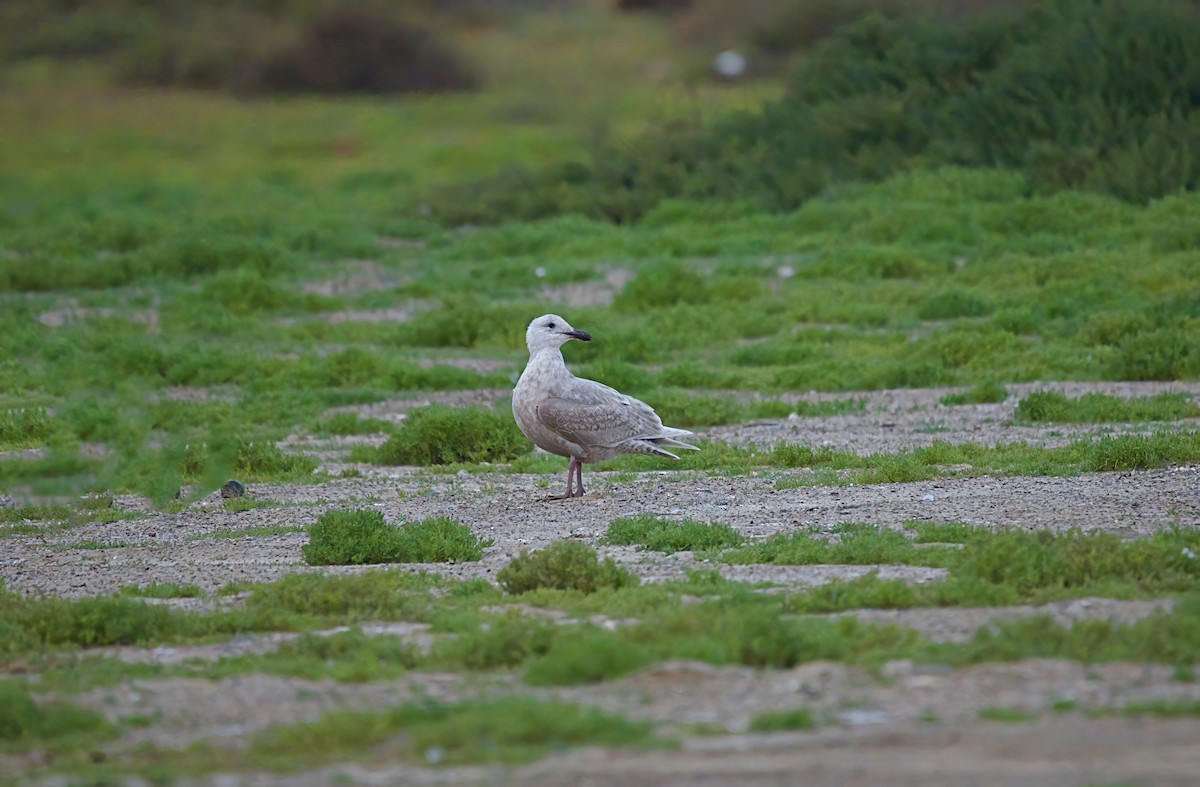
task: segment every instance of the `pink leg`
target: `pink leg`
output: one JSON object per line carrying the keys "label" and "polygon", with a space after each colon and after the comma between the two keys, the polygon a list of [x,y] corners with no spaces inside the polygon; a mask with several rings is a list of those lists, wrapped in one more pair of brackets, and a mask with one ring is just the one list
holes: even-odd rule
{"label": "pink leg", "polygon": [[[582,497],[584,493],[582,479],[582,462],[575,457],[571,457],[568,469],[567,489],[565,494],[561,496],[552,496],[541,499],[544,501],[549,501],[570,499],[576,497]],[[575,489],[577,480],[578,490]]]}
{"label": "pink leg", "polygon": [[573,484],[575,476],[575,471],[577,464],[577,459],[572,456],[569,463],[568,470],[568,480],[566,493],[565,497],[568,498],[574,497],[573,490]]}

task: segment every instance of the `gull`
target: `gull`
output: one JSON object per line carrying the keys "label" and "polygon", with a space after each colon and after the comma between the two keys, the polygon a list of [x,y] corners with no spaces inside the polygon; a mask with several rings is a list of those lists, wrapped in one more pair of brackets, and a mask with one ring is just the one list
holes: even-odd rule
{"label": "gull", "polygon": [[669,448],[698,450],[696,446],[675,439],[694,434],[689,431],[664,426],[661,419],[649,405],[599,382],[576,377],[567,370],[560,347],[570,340],[591,341],[590,334],[573,328],[559,315],[547,314],[532,320],[525,333],[530,358],[513,392],[512,409],[518,428],[537,446],[548,452],[570,458],[566,495],[552,499],[583,497],[582,466],[629,453],[649,454],[679,459]]}

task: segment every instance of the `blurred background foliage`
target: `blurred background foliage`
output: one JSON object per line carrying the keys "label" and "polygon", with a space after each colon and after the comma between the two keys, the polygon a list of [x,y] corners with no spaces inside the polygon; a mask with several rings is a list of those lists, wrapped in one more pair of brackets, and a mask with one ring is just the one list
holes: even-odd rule
{"label": "blurred background foliage", "polygon": [[[788,210],[839,182],[874,180],[917,168],[957,165],[1016,168],[1027,175],[1032,190],[1087,189],[1138,202],[1195,187],[1200,180],[1200,46],[1200,6],[1190,0],[833,0],[617,0],[607,3],[560,0],[412,0],[400,3],[365,0],[94,0],[9,0],[0,6],[0,60],[9,64],[52,61],[85,64],[111,83],[220,90],[244,97],[290,94],[385,94],[471,90],[520,77],[474,55],[481,32],[583,7],[609,14],[655,15],[671,32],[664,44],[686,54],[673,60],[684,81],[717,80],[707,63],[716,52],[733,48],[745,55],[744,79],[781,79],[784,94],[761,109],[706,121],[694,115],[665,119],[653,130],[633,137],[598,134],[584,154],[554,163],[522,162],[484,178],[440,186],[421,196],[427,214],[443,224],[492,223],[574,213],[621,222],[639,219],[666,197],[744,199],[766,210]],[[620,33],[597,26],[598,38]]]}

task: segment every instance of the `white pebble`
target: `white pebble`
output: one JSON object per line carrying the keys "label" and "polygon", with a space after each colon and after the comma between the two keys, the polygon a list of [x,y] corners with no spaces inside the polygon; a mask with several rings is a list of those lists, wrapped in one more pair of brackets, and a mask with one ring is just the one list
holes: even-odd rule
{"label": "white pebble", "polygon": [[745,71],[747,63],[745,57],[737,51],[731,50],[727,50],[718,54],[714,61],[714,68],[720,76],[728,78],[733,78],[741,75]]}

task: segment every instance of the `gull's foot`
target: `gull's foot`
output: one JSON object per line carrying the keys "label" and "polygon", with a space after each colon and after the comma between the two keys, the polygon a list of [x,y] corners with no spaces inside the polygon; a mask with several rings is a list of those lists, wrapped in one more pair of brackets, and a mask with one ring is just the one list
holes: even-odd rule
{"label": "gull's foot", "polygon": [[566,500],[580,499],[586,495],[581,491],[573,491],[573,492],[560,495],[556,495],[540,498],[537,502],[567,501]]}

